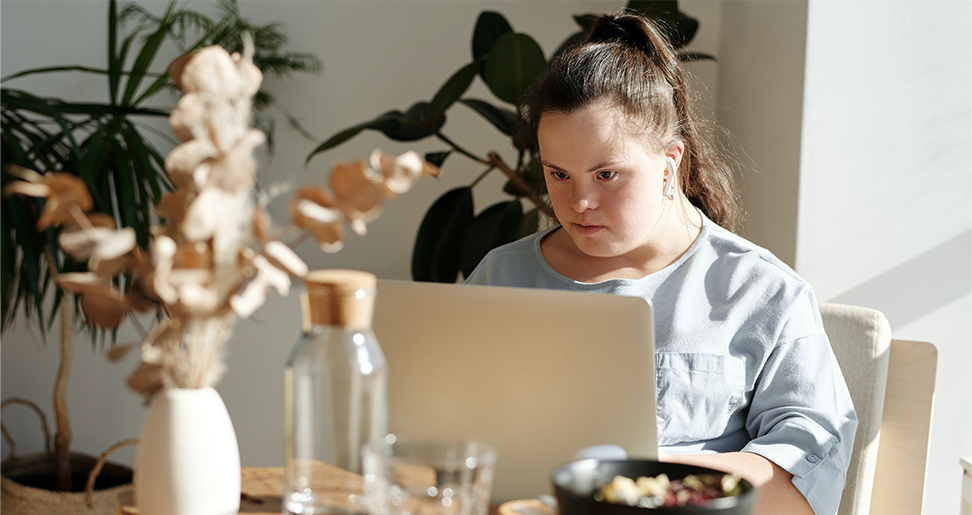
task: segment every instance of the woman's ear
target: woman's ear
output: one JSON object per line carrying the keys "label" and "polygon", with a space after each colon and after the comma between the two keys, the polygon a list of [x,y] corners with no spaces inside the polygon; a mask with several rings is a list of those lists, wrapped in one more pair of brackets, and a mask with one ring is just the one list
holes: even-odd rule
{"label": "woman's ear", "polygon": [[675,165],[675,169],[677,170],[679,166],[685,150],[685,144],[680,140],[675,140],[669,147],[666,152],[666,156],[672,159]]}

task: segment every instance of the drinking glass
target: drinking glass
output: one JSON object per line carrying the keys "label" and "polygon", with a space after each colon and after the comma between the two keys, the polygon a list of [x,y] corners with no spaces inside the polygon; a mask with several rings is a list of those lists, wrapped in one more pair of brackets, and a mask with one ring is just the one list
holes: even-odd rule
{"label": "drinking glass", "polygon": [[372,441],[363,448],[365,503],[371,515],[484,515],[488,514],[490,490],[495,466],[496,452],[492,446],[478,440],[413,438],[390,436]]}

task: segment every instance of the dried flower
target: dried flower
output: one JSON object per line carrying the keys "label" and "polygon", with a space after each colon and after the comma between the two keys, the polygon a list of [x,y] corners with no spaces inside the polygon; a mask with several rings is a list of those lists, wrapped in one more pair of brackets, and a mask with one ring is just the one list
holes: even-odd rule
{"label": "dried flower", "polygon": [[[7,185],[4,192],[48,198],[38,227],[63,226],[58,242],[74,259],[88,261],[89,272],[60,274],[56,280],[64,290],[81,295],[81,306],[86,318],[104,328],[117,328],[131,310],[143,312],[158,307],[165,315],[141,343],[141,365],[127,380],[130,387],[148,397],[165,387],[199,388],[214,383],[223,369],[221,350],[236,317],[248,317],[264,303],[269,288],[287,296],[293,277],[305,277],[309,268],[273,231],[263,204],[255,205],[256,163],[251,152],[266,140],[262,133],[249,127],[250,99],[257,91],[263,76],[247,53],[230,55],[215,45],[177,59],[169,66],[170,77],[186,93],[169,116],[172,127],[181,144],[172,150],[163,163],[175,190],[163,196],[155,207],[160,220],[146,254],[137,246],[134,229],[116,226],[115,220],[105,214],[87,213],[93,204],[82,180],[65,173],[42,174],[12,166],[10,172],[24,180]],[[406,192],[421,175],[438,175],[438,169],[411,152],[395,158],[376,150],[369,160],[335,164],[329,180],[331,191],[317,185],[298,188],[290,205],[291,225],[314,237],[327,252],[341,249],[345,223],[361,235],[381,211],[384,199]],[[131,277],[127,294],[117,289],[110,278],[123,271]]]}

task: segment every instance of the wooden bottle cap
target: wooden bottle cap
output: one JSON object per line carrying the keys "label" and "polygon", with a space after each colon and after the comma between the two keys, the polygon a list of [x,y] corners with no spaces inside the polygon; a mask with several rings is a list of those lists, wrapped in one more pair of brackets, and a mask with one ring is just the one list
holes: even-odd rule
{"label": "wooden bottle cap", "polygon": [[306,332],[311,325],[321,325],[340,326],[355,329],[369,328],[371,324],[377,279],[374,274],[356,270],[327,269],[310,271],[305,278],[305,290],[302,296],[304,315],[304,328]]}

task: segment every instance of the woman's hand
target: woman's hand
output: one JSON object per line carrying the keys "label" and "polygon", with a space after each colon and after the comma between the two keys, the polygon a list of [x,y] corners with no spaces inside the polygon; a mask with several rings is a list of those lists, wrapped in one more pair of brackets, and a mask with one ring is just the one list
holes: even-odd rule
{"label": "woman's hand", "polygon": [[792,475],[771,461],[759,455],[745,452],[710,454],[670,454],[659,450],[658,457],[659,461],[700,466],[737,474],[752,483],[758,490],[754,515],[776,515],[785,514],[790,515],[815,515],[806,499],[792,483]]}

